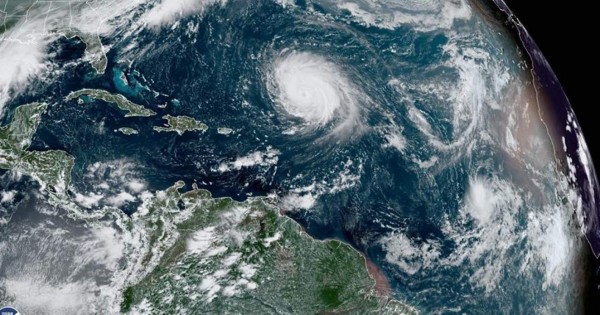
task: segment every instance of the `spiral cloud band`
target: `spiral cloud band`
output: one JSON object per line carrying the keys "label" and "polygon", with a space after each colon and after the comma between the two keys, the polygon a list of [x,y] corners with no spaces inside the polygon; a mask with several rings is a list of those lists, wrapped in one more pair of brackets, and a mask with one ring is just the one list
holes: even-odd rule
{"label": "spiral cloud band", "polygon": [[284,55],[275,61],[268,82],[269,90],[280,110],[284,111],[289,115],[302,119],[307,126],[320,127],[332,122],[337,123],[333,132],[338,132],[354,124],[358,117],[360,96],[356,88],[351,85],[342,71],[333,63],[320,56],[305,52],[292,52]]}

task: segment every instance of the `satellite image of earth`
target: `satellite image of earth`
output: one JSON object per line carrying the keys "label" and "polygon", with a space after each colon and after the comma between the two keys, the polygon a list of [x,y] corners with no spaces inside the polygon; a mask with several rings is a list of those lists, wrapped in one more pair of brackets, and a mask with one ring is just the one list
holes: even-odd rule
{"label": "satellite image of earth", "polygon": [[11,306],[23,314],[579,314],[586,312],[583,301],[592,267],[587,263],[600,255],[600,192],[594,167],[580,127],[559,82],[534,41],[502,0],[43,0],[0,0],[0,307]]}

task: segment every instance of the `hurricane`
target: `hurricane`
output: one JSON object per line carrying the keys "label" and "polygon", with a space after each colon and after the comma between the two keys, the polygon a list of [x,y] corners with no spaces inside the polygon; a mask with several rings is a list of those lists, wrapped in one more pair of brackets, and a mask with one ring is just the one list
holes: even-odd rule
{"label": "hurricane", "polygon": [[271,96],[279,110],[288,116],[301,119],[303,126],[311,129],[325,127],[333,123],[334,127],[331,133],[340,134],[356,124],[359,117],[361,96],[357,89],[348,79],[340,67],[322,56],[306,52],[299,52],[293,51],[279,57],[274,63],[268,78],[268,86]]}
{"label": "hurricane", "polygon": [[543,54],[501,0],[268,0],[248,1],[226,0],[57,1],[9,0],[0,5],[0,152],[0,315],[6,305],[23,314],[349,314],[583,314],[596,289],[600,252],[600,190],[593,161],[577,118]]}

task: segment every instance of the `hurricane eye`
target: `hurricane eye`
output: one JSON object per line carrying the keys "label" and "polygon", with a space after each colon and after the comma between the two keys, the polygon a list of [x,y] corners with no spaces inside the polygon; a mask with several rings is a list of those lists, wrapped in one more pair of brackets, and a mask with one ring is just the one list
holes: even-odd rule
{"label": "hurricane eye", "polygon": [[[338,65],[319,55],[306,52],[292,52],[281,56],[273,62],[267,81],[270,94],[279,112],[285,115],[301,119],[306,125],[322,127],[332,124],[336,127],[343,126],[342,130],[355,124],[360,113],[361,100],[365,98],[358,93],[356,88]],[[340,128],[335,128],[336,132],[341,132]]]}

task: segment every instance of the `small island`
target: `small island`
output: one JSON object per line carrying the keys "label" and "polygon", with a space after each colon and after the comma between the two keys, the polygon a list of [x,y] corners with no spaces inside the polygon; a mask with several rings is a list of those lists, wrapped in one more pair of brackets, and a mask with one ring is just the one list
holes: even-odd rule
{"label": "small island", "polygon": [[167,120],[165,127],[157,126],[153,127],[154,130],[158,132],[177,132],[181,136],[184,132],[189,131],[195,131],[204,132],[208,130],[208,126],[201,122],[197,121],[193,118],[188,116],[176,116],[166,115],[161,118]]}
{"label": "small island", "polygon": [[[94,99],[100,100],[117,106],[122,111],[126,112],[125,117],[147,117],[156,115],[156,112],[136,103],[131,102],[124,96],[119,94],[115,94],[99,89],[82,89],[68,94],[65,100],[69,101],[84,96]],[[81,101],[77,102],[81,104],[86,103]]]}
{"label": "small island", "polygon": [[117,129],[116,128],[115,132],[119,132],[125,135],[135,135],[139,133],[136,129],[128,127],[122,127]]}
{"label": "small island", "polygon": [[233,129],[225,127],[220,127],[217,129],[217,133],[223,135],[229,135],[233,133]]}

